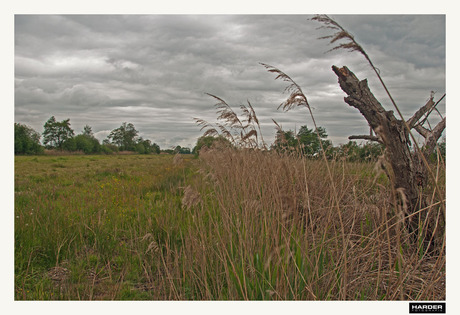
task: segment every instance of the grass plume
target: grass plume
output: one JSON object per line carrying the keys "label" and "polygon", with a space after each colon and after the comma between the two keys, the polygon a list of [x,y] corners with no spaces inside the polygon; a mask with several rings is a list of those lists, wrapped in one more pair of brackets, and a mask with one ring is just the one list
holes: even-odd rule
{"label": "grass plume", "polygon": [[194,118],[197,125],[203,130],[205,129],[203,136],[222,136],[229,140],[234,146],[252,148],[262,148],[267,149],[267,145],[263,139],[260,126],[259,121],[253,107],[249,101],[247,106],[243,104],[239,106],[241,113],[241,118],[227,102],[221,98],[212,94],[206,93],[208,95],[218,101],[214,106],[216,110],[217,118],[217,122],[213,124],[199,118]]}

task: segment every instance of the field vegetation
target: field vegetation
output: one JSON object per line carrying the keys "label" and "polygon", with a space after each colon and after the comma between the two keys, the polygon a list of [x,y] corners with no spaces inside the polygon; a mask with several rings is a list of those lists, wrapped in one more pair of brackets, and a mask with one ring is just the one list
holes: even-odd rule
{"label": "field vegetation", "polygon": [[[439,227],[432,236],[437,249],[424,247],[424,242],[414,243],[402,224],[401,216],[392,205],[392,192],[386,177],[374,169],[375,163],[355,163],[337,159],[329,162],[332,175],[330,180],[323,160],[314,160],[293,154],[246,149],[237,149],[217,143],[212,149],[203,148],[198,159],[188,155],[19,156],[15,158],[15,300],[318,300],[392,300],[397,299],[440,300],[445,298],[445,237],[443,227]],[[439,202],[433,194],[429,208],[414,215],[422,230],[439,222]],[[444,190],[444,167],[440,162],[434,169]]]}
{"label": "field vegetation", "polygon": [[[186,223],[182,217],[181,198],[183,185],[191,175],[190,160],[186,157],[174,160],[172,155],[128,155],[102,156],[52,156],[16,157],[15,166],[15,299],[124,299],[165,298],[164,292],[149,291],[145,289],[158,274],[154,271],[165,263],[154,258],[160,251],[171,248],[172,242],[178,238]],[[152,247],[156,241],[159,247]]]}

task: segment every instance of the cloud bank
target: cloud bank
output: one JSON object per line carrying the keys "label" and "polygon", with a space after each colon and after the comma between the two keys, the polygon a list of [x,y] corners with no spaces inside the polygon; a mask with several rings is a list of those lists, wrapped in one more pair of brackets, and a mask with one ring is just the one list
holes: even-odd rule
{"label": "cloud bank", "polygon": [[[162,149],[177,145],[193,147],[201,132],[194,122],[193,116],[215,122],[214,100],[204,93],[210,93],[221,97],[236,108],[249,100],[256,110],[266,140],[272,141],[275,133],[273,118],[286,129],[298,129],[303,125],[313,126],[307,112],[302,107],[286,113],[275,110],[287,95],[282,93],[286,84],[274,80],[274,76],[258,63],[262,62],[275,66],[290,75],[304,90],[312,107],[317,123],[325,128],[334,144],[345,143],[349,135],[368,133],[367,123],[358,111],[343,103],[344,96],[331,69],[332,65],[347,66],[361,79],[368,78],[371,89],[385,107],[391,109],[390,103],[365,60],[359,54],[340,51],[325,53],[333,47],[318,37],[330,34],[305,15],[15,15],[15,122],[24,123],[42,133],[45,121],[53,114],[59,121],[68,118],[78,134],[86,124],[90,125],[98,138],[103,139],[123,122],[133,123],[141,136],[159,144]],[[446,78],[445,60],[446,36],[445,15],[333,15],[332,17],[353,34],[375,63],[404,115],[409,118],[428,98],[432,89],[439,98],[445,92]],[[438,109],[445,115],[445,104],[441,103]]]}

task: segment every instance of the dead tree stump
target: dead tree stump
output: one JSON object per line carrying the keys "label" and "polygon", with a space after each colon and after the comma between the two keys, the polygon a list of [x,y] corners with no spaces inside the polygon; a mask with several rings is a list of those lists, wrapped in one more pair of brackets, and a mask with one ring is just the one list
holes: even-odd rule
{"label": "dead tree stump", "polygon": [[[397,192],[399,205],[406,211],[407,216],[427,206],[421,195],[421,189],[427,184],[428,170],[419,152],[412,150],[408,129],[414,129],[425,138],[425,142],[421,150],[426,160],[434,150],[438,140],[446,126],[446,121],[444,117],[433,130],[428,130],[422,126],[421,118],[427,116],[439,102],[435,103],[432,95],[427,103],[423,106],[406,122],[396,118],[392,110],[385,110],[370,90],[366,79],[360,81],[347,67],[340,68],[333,66],[333,70],[338,77],[340,87],[348,96],[344,98],[345,102],[360,111],[376,135],[351,136],[350,139],[363,139],[377,141],[385,145],[385,159],[388,164],[387,173],[393,186],[394,191]],[[417,222],[408,225],[409,232],[417,231]]]}

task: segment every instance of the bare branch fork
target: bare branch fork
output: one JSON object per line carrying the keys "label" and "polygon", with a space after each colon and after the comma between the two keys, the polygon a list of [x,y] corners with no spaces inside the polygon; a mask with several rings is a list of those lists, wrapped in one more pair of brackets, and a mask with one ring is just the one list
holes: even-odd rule
{"label": "bare branch fork", "polygon": [[[438,104],[445,98],[445,94],[436,102],[433,101],[433,93],[427,103],[416,112],[410,119],[406,121],[407,125],[410,129],[415,129],[419,134],[425,138],[425,143],[422,148],[423,152],[431,153],[434,149],[446,126],[446,119],[444,116],[442,119],[436,126],[436,127],[431,130],[424,127],[423,126],[431,112],[435,109]],[[348,139],[353,140],[364,140],[375,141],[384,144],[381,138],[377,136],[375,136],[371,135],[353,135],[348,137]],[[420,121],[420,120],[424,115],[424,119]],[[374,128],[371,127],[371,133]]]}

